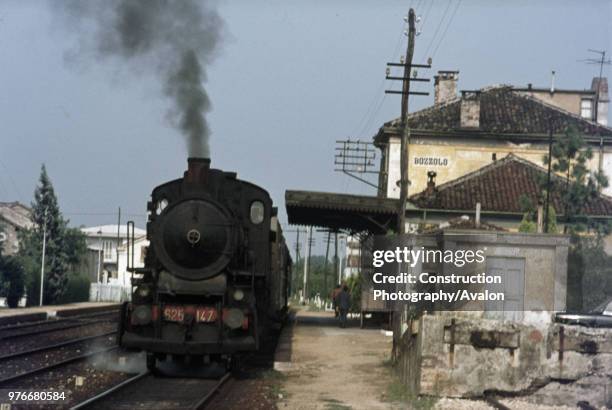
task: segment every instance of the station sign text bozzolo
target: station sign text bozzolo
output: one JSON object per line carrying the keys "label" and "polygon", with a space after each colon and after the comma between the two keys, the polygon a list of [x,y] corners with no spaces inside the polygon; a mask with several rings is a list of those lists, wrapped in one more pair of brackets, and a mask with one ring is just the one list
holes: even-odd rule
{"label": "station sign text bozzolo", "polygon": [[447,167],[449,164],[449,159],[445,157],[435,157],[426,156],[422,157],[413,157],[413,164],[416,166],[430,166]]}

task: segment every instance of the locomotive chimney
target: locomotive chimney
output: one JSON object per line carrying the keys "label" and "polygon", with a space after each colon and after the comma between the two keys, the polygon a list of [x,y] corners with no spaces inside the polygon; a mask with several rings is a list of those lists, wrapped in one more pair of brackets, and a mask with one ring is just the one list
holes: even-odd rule
{"label": "locomotive chimney", "polygon": [[206,158],[190,157],[188,160],[188,166],[187,170],[184,174],[184,181],[188,183],[199,184],[205,184],[207,179],[209,168],[210,170],[210,159]]}

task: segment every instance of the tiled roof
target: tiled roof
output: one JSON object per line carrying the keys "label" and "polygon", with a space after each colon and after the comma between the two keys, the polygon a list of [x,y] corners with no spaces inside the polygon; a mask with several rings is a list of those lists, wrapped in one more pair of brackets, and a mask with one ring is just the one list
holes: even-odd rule
{"label": "tiled roof", "polygon": [[[584,119],[574,114],[529,96],[514,92],[512,86],[496,86],[480,89],[480,122],[478,131],[492,133],[523,134],[547,134],[549,130],[549,118],[552,119],[554,133],[562,133],[570,126],[576,127],[579,131],[587,135],[593,135],[612,136],[612,129]],[[409,126],[415,130],[442,131],[460,131],[461,98],[459,97],[445,103],[434,105],[425,109],[410,114],[408,118]],[[400,119],[396,119],[385,124],[385,126],[393,126],[398,125]]]}
{"label": "tiled roof", "polygon": [[[510,154],[504,158],[457,179],[440,185],[430,194],[425,191],[411,196],[409,200],[420,208],[448,210],[475,210],[477,202],[481,202],[481,211],[508,212],[518,213],[522,212],[519,200],[522,194],[526,196],[536,205],[541,193],[539,181],[548,174],[545,169],[531,162]],[[587,215],[612,216],[612,198],[600,194],[596,199],[587,204],[584,211]],[[564,208],[558,191],[553,189],[551,193],[551,202],[558,215],[562,214]],[[564,179],[554,176],[553,184],[563,183]]]}
{"label": "tiled roof", "polygon": [[466,215],[462,216],[457,218],[454,218],[440,224],[426,228],[422,233],[436,233],[442,231],[446,229],[467,229],[472,230],[495,231],[506,231],[508,230],[499,226],[481,221],[480,224],[477,225],[475,220]]}

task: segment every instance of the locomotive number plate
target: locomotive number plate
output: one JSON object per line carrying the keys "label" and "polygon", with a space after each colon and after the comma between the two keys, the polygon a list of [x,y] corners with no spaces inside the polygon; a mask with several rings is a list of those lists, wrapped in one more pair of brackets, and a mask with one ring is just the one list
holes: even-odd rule
{"label": "locomotive number plate", "polygon": [[[198,322],[215,322],[217,318],[217,312],[215,308],[209,307],[198,307],[194,309],[194,307],[188,307],[188,311],[190,310],[195,313],[195,320]],[[184,319],[186,310],[184,306],[164,306],[163,317],[165,321],[182,322]]]}

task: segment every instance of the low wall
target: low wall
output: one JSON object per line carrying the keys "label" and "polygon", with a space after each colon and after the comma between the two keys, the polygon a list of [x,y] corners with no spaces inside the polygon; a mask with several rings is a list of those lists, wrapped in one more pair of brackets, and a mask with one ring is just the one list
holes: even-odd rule
{"label": "low wall", "polygon": [[90,296],[89,300],[92,302],[115,302],[120,303],[131,299],[131,286],[124,286],[120,284],[98,283],[91,283],[90,290]]}
{"label": "low wall", "polygon": [[[401,378],[412,393],[439,396],[462,397],[480,397],[487,391],[500,391],[521,394],[553,380],[565,383],[580,379],[596,371],[612,375],[612,329],[597,329],[553,323],[537,323],[533,325],[484,319],[460,312],[444,312],[436,315],[424,315],[410,322],[397,347],[397,362]],[[592,386],[602,389],[602,397],[609,386]]]}

